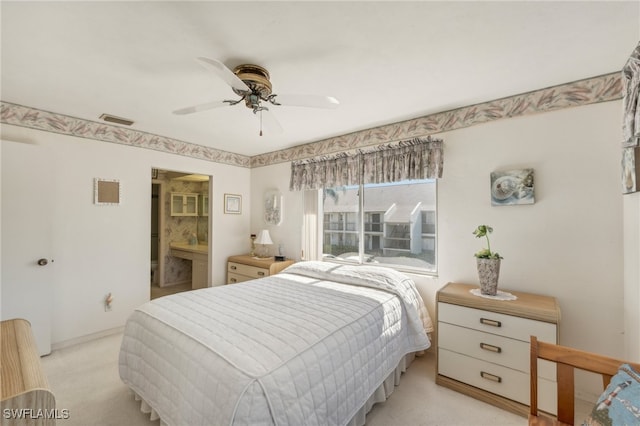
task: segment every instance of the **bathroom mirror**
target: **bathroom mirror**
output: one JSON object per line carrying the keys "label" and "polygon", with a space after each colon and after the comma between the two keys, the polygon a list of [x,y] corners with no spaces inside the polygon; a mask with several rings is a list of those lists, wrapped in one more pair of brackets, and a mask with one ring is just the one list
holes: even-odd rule
{"label": "bathroom mirror", "polygon": [[282,195],[279,191],[275,190],[265,192],[264,203],[264,218],[266,223],[270,225],[280,225],[282,222]]}

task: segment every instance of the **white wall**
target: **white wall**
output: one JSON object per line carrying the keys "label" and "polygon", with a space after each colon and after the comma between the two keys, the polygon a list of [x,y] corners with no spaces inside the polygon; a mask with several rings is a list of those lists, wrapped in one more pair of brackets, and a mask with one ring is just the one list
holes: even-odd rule
{"label": "white wall", "polygon": [[[251,233],[257,233],[262,229],[268,229],[274,244],[270,249],[272,254],[277,254],[279,244],[284,246],[284,253],[288,258],[301,259],[303,199],[302,192],[289,192],[290,170],[290,163],[282,163],[276,165],[251,169],[251,203],[253,207],[251,214]],[[264,219],[264,194],[270,190],[277,190],[283,194],[283,220],[279,226],[267,225]]]}
{"label": "white wall", "polygon": [[[54,297],[53,301],[52,342],[54,346],[59,343],[122,326],[133,309],[150,298],[150,238],[151,168],[156,168],[213,175],[213,203],[211,211],[212,225],[210,236],[212,243],[212,281],[213,285],[224,283],[227,256],[247,251],[247,242],[239,236],[249,234],[251,204],[249,195],[250,169],[219,164],[150,150],[45,132],[2,124],[2,139],[35,143],[48,151],[55,175],[53,197],[56,201],[53,210],[41,212],[52,216],[55,268],[53,273]],[[93,204],[93,181],[95,177],[120,180],[122,187],[122,203],[118,206],[97,206]],[[243,213],[239,215],[224,215],[223,210],[223,193],[243,194]],[[103,299],[110,291],[114,298],[112,312],[104,312]],[[43,184],[52,183],[44,176]]]}
{"label": "white wall", "polygon": [[[551,295],[558,298],[562,312],[559,341],[563,344],[618,357],[624,356],[623,216],[620,178],[621,102],[609,102],[536,115],[493,122],[437,135],[445,140],[444,176],[438,183],[439,278],[417,277],[419,287],[432,313],[437,289],[450,281],[477,283],[474,253],[484,245],[471,234],[478,224],[493,225],[492,246],[504,256],[500,282],[502,288]],[[532,205],[491,207],[489,188],[490,171],[534,167],[536,203]],[[301,218],[301,193],[289,193],[284,222],[275,234],[287,242],[287,251],[299,259]],[[289,163],[253,169],[251,181],[252,202],[256,203],[266,187],[288,187]],[[258,229],[259,217],[255,210],[251,218],[251,229]],[[637,310],[637,298],[626,308]]]}
{"label": "white wall", "polygon": [[[611,102],[532,116],[495,122],[441,135],[445,141],[445,175],[439,187],[440,282],[457,281],[475,282],[475,268],[472,254],[482,244],[470,234],[477,224],[485,223],[493,226],[492,247],[504,256],[500,281],[502,287],[556,296],[562,309],[560,340],[563,344],[614,356],[623,356],[622,200],[619,171],[621,130],[619,102]],[[531,166],[535,171],[536,204],[529,206],[491,207],[488,189],[490,171]]]}
{"label": "white wall", "polygon": [[624,216],[624,280],[625,284],[624,291],[625,333],[625,359],[634,360],[640,360],[640,249],[640,193],[634,193],[623,196]]}

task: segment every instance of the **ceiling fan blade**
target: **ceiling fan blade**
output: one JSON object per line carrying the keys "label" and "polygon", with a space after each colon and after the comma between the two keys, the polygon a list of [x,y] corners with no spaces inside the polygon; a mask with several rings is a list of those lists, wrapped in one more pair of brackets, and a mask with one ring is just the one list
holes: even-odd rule
{"label": "ceiling fan blade", "polygon": [[265,109],[256,113],[267,131],[272,134],[280,134],[284,132],[283,128],[272,112],[267,109]]}
{"label": "ceiling fan blade", "polygon": [[228,68],[221,62],[214,59],[207,58],[203,57],[198,57],[197,60],[206,68],[212,71],[229,85],[233,88],[240,91],[250,91],[249,87],[240,79]]}
{"label": "ceiling fan blade", "polygon": [[317,108],[336,109],[339,105],[339,101],[335,98],[330,96],[312,95],[304,95],[287,94],[283,95],[275,95],[274,100],[276,104],[294,106],[299,106]]}
{"label": "ceiling fan blade", "polygon": [[216,108],[230,104],[224,101],[214,101],[180,109],[173,111],[173,114],[182,115],[189,114],[206,110]]}

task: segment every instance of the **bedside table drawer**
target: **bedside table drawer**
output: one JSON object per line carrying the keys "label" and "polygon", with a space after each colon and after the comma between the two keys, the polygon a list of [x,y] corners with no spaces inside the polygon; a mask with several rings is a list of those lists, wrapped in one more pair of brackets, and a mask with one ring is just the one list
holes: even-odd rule
{"label": "bedside table drawer", "polygon": [[247,276],[249,279],[260,278],[264,277],[269,276],[269,270],[267,269],[257,267],[238,263],[234,262],[228,262],[228,272]]}
{"label": "bedside table drawer", "polygon": [[237,274],[232,272],[228,272],[227,277],[227,284],[233,284],[251,280],[255,279],[254,278],[243,275]]}
{"label": "bedside table drawer", "polygon": [[[529,374],[530,364],[530,343],[505,337],[440,322],[438,326],[438,347],[447,350],[497,364]],[[538,376],[552,381],[556,381],[556,369],[553,363],[546,361],[539,361]]]}
{"label": "bedside table drawer", "polygon": [[[438,321],[473,329],[484,332],[507,337],[523,341],[529,343],[531,334],[537,336],[539,340],[553,343],[556,342],[556,325],[540,321],[498,313],[446,303],[438,302]],[[503,303],[510,303],[508,300]]]}
{"label": "bedside table drawer", "polygon": [[[440,374],[516,401],[528,405],[529,403],[529,374],[446,350],[439,347],[438,357]],[[539,378],[538,383],[539,407],[544,411],[556,414],[556,383]]]}

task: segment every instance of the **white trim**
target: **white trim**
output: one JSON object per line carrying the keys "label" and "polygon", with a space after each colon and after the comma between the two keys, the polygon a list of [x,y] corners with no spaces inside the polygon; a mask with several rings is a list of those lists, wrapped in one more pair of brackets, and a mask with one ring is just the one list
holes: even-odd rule
{"label": "white trim", "polygon": [[92,341],[112,335],[119,334],[124,332],[124,326],[120,326],[115,328],[109,329],[75,338],[55,343],[51,345],[52,352],[56,350],[64,349],[65,348]]}

